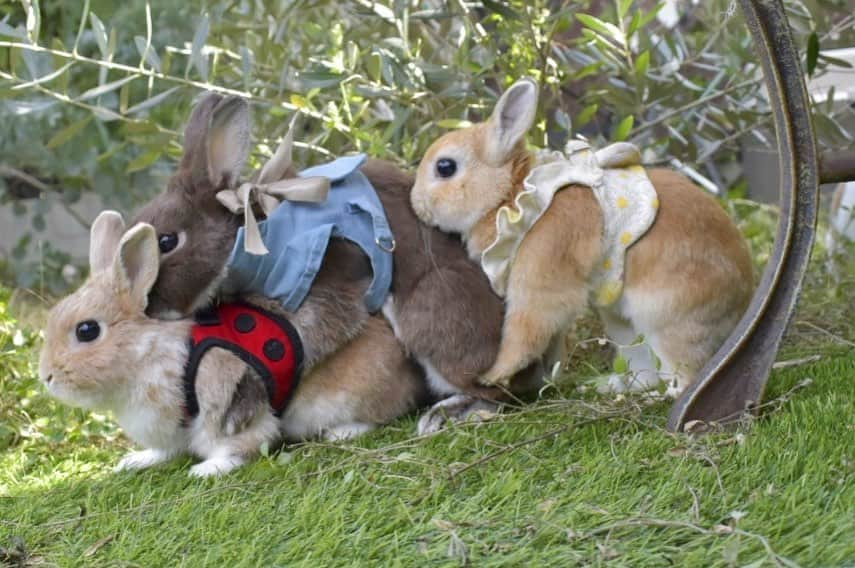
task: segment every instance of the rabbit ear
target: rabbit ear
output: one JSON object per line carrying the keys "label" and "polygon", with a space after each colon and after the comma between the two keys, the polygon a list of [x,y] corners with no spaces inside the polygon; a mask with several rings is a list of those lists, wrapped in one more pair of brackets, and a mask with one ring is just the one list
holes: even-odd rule
{"label": "rabbit ear", "polygon": [[115,283],[117,290],[129,299],[133,308],[144,311],[148,302],[148,295],[158,276],[159,262],[159,254],[156,233],[151,224],[139,223],[126,232],[121,239],[118,250],[114,257],[113,264]]}
{"label": "rabbit ear", "polygon": [[91,226],[90,235],[90,248],[89,252],[90,272],[98,272],[107,269],[111,264],[125,228],[125,224],[121,214],[115,211],[106,210],[100,213]]}
{"label": "rabbit ear", "polygon": [[250,150],[250,135],[251,131],[249,105],[246,100],[232,95],[220,101],[212,111],[206,137],[205,148],[206,168],[208,179],[215,188],[229,187],[238,179],[240,172],[248,158]]}
{"label": "rabbit ear", "polygon": [[488,134],[485,147],[487,160],[491,165],[498,166],[507,162],[519,141],[523,139],[528,130],[532,127],[536,114],[538,95],[538,87],[532,79],[522,79],[510,87],[499,100],[487,124]]}
{"label": "rabbit ear", "polygon": [[210,92],[204,94],[197,99],[184,130],[184,154],[182,158],[182,166],[190,168],[197,159],[197,154],[204,153],[205,141],[212,113],[217,104],[221,102],[224,97]]}

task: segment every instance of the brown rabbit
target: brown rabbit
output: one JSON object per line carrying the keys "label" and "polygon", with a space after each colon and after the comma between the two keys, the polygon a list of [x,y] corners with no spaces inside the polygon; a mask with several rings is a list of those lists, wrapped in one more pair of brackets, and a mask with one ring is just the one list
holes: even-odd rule
{"label": "brown rabbit", "polygon": [[[234,245],[241,218],[222,206],[216,198],[217,192],[234,184],[248,156],[250,148],[250,125],[248,104],[241,98],[208,95],[195,107],[185,130],[184,153],[177,172],[168,182],[167,190],[141,209],[134,220],[153,225],[157,231],[161,258],[160,275],[151,292],[149,313],[161,317],[188,315],[208,303],[216,293],[224,274],[227,261]],[[362,296],[371,278],[371,266],[358,247],[342,239],[333,239],[327,249],[326,258],[308,296],[298,312],[287,314],[304,342],[306,371],[359,334],[369,318]]]}
{"label": "brown rabbit", "polygon": [[[462,416],[485,406],[483,398],[498,400],[505,394],[501,389],[481,387],[475,380],[493,363],[500,339],[503,306],[476,265],[467,259],[459,240],[420,224],[408,204],[413,178],[390,163],[371,160],[360,170],[370,179],[384,207],[396,240],[392,287],[393,297],[383,311],[395,323],[396,333],[407,351],[425,367],[430,378],[429,385],[434,396],[454,396],[426,415],[419,429],[425,431],[437,428],[446,414]],[[185,132],[185,154],[166,191],[142,209],[135,220],[152,224],[157,229],[162,255],[160,276],[152,291],[150,312],[158,314],[187,314],[215,295],[242,219],[217,202],[216,193],[233,184],[249,152],[249,119],[247,103],[240,98],[206,95],[194,109]],[[345,240],[332,239],[314,285],[299,309],[287,315],[304,339],[308,367],[320,361],[360,333],[369,317],[362,300],[372,269],[359,249]],[[292,167],[287,175],[296,175]]]}
{"label": "brown rabbit", "polygon": [[[718,203],[682,176],[669,170],[653,169],[644,174],[638,166],[637,150],[629,144],[607,148],[605,154],[594,154],[584,143],[573,141],[568,156],[549,156],[539,165],[525,147],[525,135],[534,122],[538,91],[533,81],[518,81],[503,95],[487,122],[444,135],[430,147],[419,167],[411,200],[416,213],[425,223],[462,235],[470,256],[494,276],[493,285],[505,293],[507,309],[501,347],[495,363],[482,379],[486,385],[507,384],[516,372],[543,354],[577,317],[592,294],[611,337],[619,344],[640,387],[652,386],[662,376],[670,380],[673,395],[683,390],[726,338],[748,305],[753,289],[752,263],[743,237]],[[606,254],[615,248],[606,238],[614,229],[604,221],[607,208],[620,214],[633,200],[644,201],[650,212],[642,231],[634,233],[617,223],[619,258]],[[629,193],[604,203],[597,194],[610,170],[621,179],[638,180],[645,192],[633,193],[627,181],[614,184]],[[613,269],[616,261],[625,269],[618,279],[599,282],[594,291],[594,276]],[[641,334],[662,364],[659,370],[646,345],[632,345]],[[550,194],[538,193],[540,179],[553,184]],[[611,387],[621,389],[623,376],[610,379]],[[577,181],[559,183],[566,172],[572,173]],[[502,262],[489,255],[504,246]]]}
{"label": "brown rabbit", "polygon": [[[412,210],[409,199],[414,177],[386,161],[370,160],[361,170],[372,182],[385,209],[396,240],[392,291],[383,310],[404,347],[423,367],[430,392],[441,399],[419,420],[419,433],[433,432],[442,427],[446,419],[461,420],[480,410],[494,410],[496,405],[490,401],[505,401],[508,393],[503,389],[480,385],[477,380],[494,362],[499,346],[503,316],[503,304],[478,266],[468,258],[458,237],[443,233],[420,222]],[[529,392],[540,384],[542,369],[539,360],[522,372],[512,387],[517,394]]]}

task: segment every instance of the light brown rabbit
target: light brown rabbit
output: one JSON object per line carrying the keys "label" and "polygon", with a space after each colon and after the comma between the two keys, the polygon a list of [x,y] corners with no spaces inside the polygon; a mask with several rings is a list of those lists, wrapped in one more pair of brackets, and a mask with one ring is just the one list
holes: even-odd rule
{"label": "light brown rabbit", "polygon": [[[557,184],[553,195],[507,257],[506,279],[498,289],[505,294],[506,312],[502,342],[496,362],[481,380],[486,384],[507,384],[514,373],[545,353],[556,338],[560,337],[584,308],[589,299],[593,299],[610,335],[628,361],[634,387],[649,387],[667,378],[671,395],[690,385],[700,367],[710,358],[737,323],[748,304],[753,290],[752,263],[743,237],[716,201],[677,173],[663,169],[647,170],[651,214],[652,225],[640,236],[619,234],[625,245],[617,261],[624,263],[622,276],[604,297],[593,298],[595,281],[602,270],[611,267],[611,244],[605,239],[614,229],[606,224],[606,209],[591,189],[602,181],[603,169],[587,183]],[[444,231],[461,234],[471,258],[485,263],[484,252],[498,241],[497,216],[503,224],[502,232],[527,214],[517,207],[532,171],[541,177],[566,167],[566,162],[578,158],[599,168],[596,155],[576,141],[569,146],[580,149],[575,157],[549,156],[545,164],[526,149],[525,137],[535,118],[538,93],[534,82],[525,79],[513,85],[501,98],[487,122],[444,135],[430,147],[420,165],[411,198],[415,212],[423,221]],[[638,162],[637,150],[627,145],[611,149],[610,167],[624,167]],[[618,390],[627,386],[622,376],[611,377],[609,385]],[[642,335],[659,360],[658,366],[646,345],[632,345]],[[641,170],[636,165],[625,175],[637,175]],[[625,207],[626,199],[613,207]]]}
{"label": "light brown rabbit", "polygon": [[[402,352],[383,318],[371,318],[366,327],[382,332],[362,335],[303,377],[287,383],[281,404],[274,407],[276,386],[268,384],[247,357],[217,345],[205,350],[190,347],[198,327],[192,319],[160,320],[146,316],[149,293],[158,275],[160,261],[156,233],[151,225],[138,224],[124,234],[124,222],[117,212],[103,212],[93,223],[90,250],[91,275],[81,288],[57,304],[50,314],[40,358],[40,376],[51,394],[64,402],[89,409],[111,411],[128,436],[147,449],[127,454],[116,469],[140,469],[157,465],[187,452],[205,459],[190,470],[193,476],[209,476],[228,472],[258,454],[260,447],[284,439],[297,440],[318,437],[341,439],[357,435],[414,409],[422,389],[421,378]],[[375,361],[384,361],[384,372],[377,372]],[[192,377],[187,372],[192,366],[196,369]]]}

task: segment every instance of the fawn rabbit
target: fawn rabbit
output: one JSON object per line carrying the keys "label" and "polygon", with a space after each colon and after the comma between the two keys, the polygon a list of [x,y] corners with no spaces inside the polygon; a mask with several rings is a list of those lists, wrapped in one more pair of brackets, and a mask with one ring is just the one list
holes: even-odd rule
{"label": "fawn rabbit", "polygon": [[[419,166],[411,198],[415,213],[425,222],[444,231],[461,234],[471,259],[481,261],[495,288],[505,295],[506,311],[501,346],[495,363],[482,378],[485,385],[506,384],[516,372],[549,349],[591,299],[633,373],[632,387],[648,387],[667,377],[673,395],[689,384],[735,326],[747,306],[753,290],[752,263],[742,234],[715,201],[676,172],[663,169],[640,170],[638,151],[628,144],[611,147],[595,154],[579,141],[570,142],[568,156],[548,155],[539,162],[526,148],[525,136],[535,120],[538,92],[533,81],[521,80],[504,92],[488,121],[444,135],[431,146]],[[624,208],[635,200],[646,201],[636,217],[622,217]],[[646,345],[631,345],[642,335],[660,361],[659,370]],[[613,376],[608,384],[618,391],[626,386],[622,376]],[[604,193],[607,180],[619,193]],[[603,273],[615,280],[603,280]]]}
{"label": "fawn rabbit", "polygon": [[[263,443],[272,444],[283,438],[302,439],[322,435],[332,439],[351,436],[388,421],[414,408],[421,382],[390,333],[387,341],[352,342],[297,383],[298,375],[292,375],[286,383],[271,384],[249,357],[217,344],[204,350],[193,342],[201,326],[190,319],[160,320],[146,316],[149,292],[158,276],[159,254],[156,233],[150,225],[140,224],[125,232],[121,215],[107,210],[94,221],[90,246],[90,276],[81,288],[57,304],[50,313],[40,358],[40,375],[51,394],[66,403],[87,408],[111,411],[130,438],[148,449],[130,453],[118,464],[118,470],[147,468],[188,452],[205,459],[190,470],[193,475],[203,476],[226,473],[256,454]],[[373,358],[382,359],[390,368],[388,373],[375,373]],[[299,353],[291,353],[289,364],[299,366]],[[327,405],[332,393],[336,402],[334,409]],[[347,372],[348,381],[339,380]]]}
{"label": "fawn rabbit", "polygon": [[[413,178],[389,162],[369,160],[360,170],[372,184],[384,208],[395,239],[391,295],[383,308],[405,349],[427,370],[430,390],[435,397],[449,397],[422,418],[419,428],[422,432],[438,428],[447,413],[459,418],[488,405],[483,399],[499,400],[505,395],[501,389],[481,386],[475,381],[494,361],[501,335],[503,304],[477,266],[468,259],[459,240],[419,223],[408,201]],[[194,108],[185,131],[185,152],[178,170],[169,183],[166,191],[140,210],[135,220],[152,224],[157,230],[162,253],[161,272],[152,292],[150,312],[158,314],[189,314],[217,292],[241,224],[241,217],[221,205],[216,195],[234,182],[249,154],[249,112],[244,99],[208,94]],[[360,333],[369,316],[362,300],[371,275],[370,267],[359,249],[343,239],[332,239],[312,288],[300,308],[287,314],[306,344],[307,367],[322,359]],[[296,177],[294,167],[283,168],[283,177]],[[275,312],[284,309],[268,301],[266,307]]]}

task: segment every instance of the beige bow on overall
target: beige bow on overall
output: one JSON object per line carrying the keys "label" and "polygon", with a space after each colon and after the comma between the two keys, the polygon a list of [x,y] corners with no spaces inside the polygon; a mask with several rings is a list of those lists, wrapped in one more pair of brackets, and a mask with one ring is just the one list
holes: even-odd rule
{"label": "beige bow on overall", "polygon": [[273,156],[263,167],[255,180],[246,182],[237,188],[220,191],[215,195],[218,201],[235,214],[244,213],[245,250],[252,254],[263,255],[269,252],[263,242],[253,208],[256,204],[266,216],[270,215],[283,200],[302,202],[319,203],[326,200],[331,184],[328,178],[319,176],[313,177],[283,177],[289,174],[292,164],[293,131],[296,120],[296,115],[290,124],[287,133]]}

